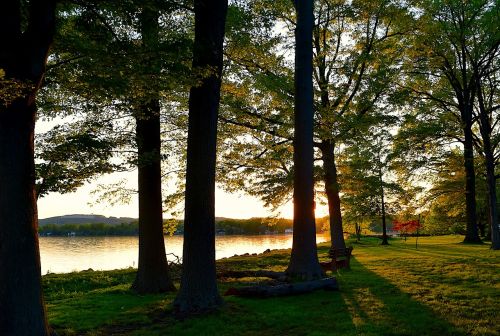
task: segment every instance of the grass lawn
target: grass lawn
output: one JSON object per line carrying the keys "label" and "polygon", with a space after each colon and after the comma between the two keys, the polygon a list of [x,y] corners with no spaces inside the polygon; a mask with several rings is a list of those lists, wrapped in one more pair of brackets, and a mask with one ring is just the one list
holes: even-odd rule
{"label": "grass lawn", "polygon": [[[111,271],[88,271],[66,274],[48,274],[42,278],[50,323],[59,335],[267,335],[419,335],[500,335],[500,255],[498,251],[491,251],[488,245],[462,245],[463,236],[446,236],[419,238],[419,247],[416,251],[414,237],[407,240],[393,239],[390,246],[380,246],[377,238],[366,238],[360,243],[349,242],[354,248],[351,270],[342,270],[336,274],[341,290],[333,292],[321,291],[299,296],[267,299],[249,299],[225,297],[226,304],[219,312],[182,321],[174,319],[169,309],[175,294],[138,296],[129,290],[134,277],[134,269]],[[218,267],[230,269],[262,269],[285,270],[290,251],[282,250],[257,256],[235,257],[219,261]],[[261,280],[249,278],[220,282],[220,292],[224,292],[228,287]],[[326,260],[328,245],[323,243],[319,247],[320,258]]]}

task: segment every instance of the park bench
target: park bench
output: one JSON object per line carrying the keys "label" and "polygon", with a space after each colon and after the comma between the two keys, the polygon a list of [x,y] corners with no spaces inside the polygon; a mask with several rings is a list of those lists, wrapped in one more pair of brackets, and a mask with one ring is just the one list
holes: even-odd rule
{"label": "park bench", "polygon": [[349,247],[345,248],[335,249],[331,247],[328,254],[332,260],[330,262],[326,262],[320,263],[324,271],[329,270],[335,271],[341,268],[345,268],[350,269],[350,260],[352,253],[353,247]]}

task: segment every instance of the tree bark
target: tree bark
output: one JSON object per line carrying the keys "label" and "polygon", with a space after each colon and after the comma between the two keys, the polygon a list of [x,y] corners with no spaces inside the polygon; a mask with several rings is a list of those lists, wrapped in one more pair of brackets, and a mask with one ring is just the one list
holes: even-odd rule
{"label": "tree bark", "polygon": [[[144,98],[145,102],[141,104],[135,116],[136,124],[136,139],[138,154],[138,187],[139,209],[139,248],[138,269],[132,289],[142,294],[175,291],[175,287],[169,275],[164,243],[161,180],[161,141],[160,118],[160,106],[157,92],[152,92],[149,97]],[[140,18],[141,22],[141,31],[143,47],[146,55],[154,55],[158,47],[159,32],[158,13],[153,7],[145,6],[142,10]],[[147,73],[158,75],[160,70],[154,57],[146,58],[145,67]]]}
{"label": "tree bark", "polygon": [[[5,80],[14,81],[22,86],[13,91],[10,97],[0,96],[0,335],[11,336],[36,336],[49,334],[41,286],[41,275],[38,236],[38,219],[35,190],[34,149],[34,130],[36,114],[35,98],[45,71],[45,66],[49,49],[53,39],[55,23],[55,1],[33,1],[29,3],[29,13],[26,31],[22,31],[21,8],[20,1],[5,1],[0,3],[0,37],[2,44],[0,51],[0,67],[5,73]],[[9,86],[8,82],[1,82],[2,88]]]}
{"label": "tree bark", "polygon": [[360,243],[361,237],[361,226],[360,224],[356,222],[355,225],[355,230],[358,243],[359,241]]}
{"label": "tree bark", "polygon": [[175,287],[169,275],[164,243],[161,183],[161,159],[160,150],[161,146],[160,131],[160,108],[158,100],[152,100],[147,104],[143,105],[142,113],[136,116],[136,138],[138,151],[139,230],[139,248],[138,269],[132,289],[142,294],[175,291]]}
{"label": "tree bark", "polygon": [[485,160],[487,181],[488,199],[488,222],[490,227],[491,235],[491,248],[495,250],[500,250],[500,232],[498,224],[498,216],[497,201],[496,188],[495,167],[493,153],[489,139],[486,142],[483,137],[483,143],[485,155]]}
{"label": "tree bark", "polygon": [[295,51],[295,99],[294,124],[295,128],[294,143],[294,191],[293,198],[294,202],[293,241],[290,262],[286,271],[289,276],[308,280],[320,277],[322,273],[317,255],[314,208],[313,149],[313,103],[312,64],[313,0],[296,0],[295,5],[297,16],[297,25],[295,35],[296,44]]}
{"label": "tree bark", "polygon": [[34,190],[35,175],[34,170],[34,144],[35,104],[26,100],[19,100],[8,108],[0,108],[0,245],[0,335],[48,335],[48,330],[44,305],[40,283],[41,275],[39,250],[37,229],[38,225],[36,198]]}
{"label": "tree bark", "polygon": [[474,72],[478,92],[479,120],[480,131],[483,142],[483,148],[486,170],[486,178],[488,197],[488,223],[490,228],[491,238],[491,248],[495,250],[500,250],[500,232],[498,224],[498,214],[496,189],[495,166],[494,151],[491,141],[492,127],[489,114],[484,101],[481,83],[477,69]]}
{"label": "tree bark", "polygon": [[320,147],[322,154],[324,176],[325,186],[325,190],[327,197],[329,213],[331,244],[332,248],[337,249],[345,249],[346,247],[343,232],[341,208],[339,192],[340,192],[338,181],[337,168],[336,168],[334,148],[335,146],[333,142],[328,140],[321,141]]}
{"label": "tree bark", "polygon": [[190,91],[189,108],[185,206],[183,261],[183,270],[180,290],[174,302],[174,307],[177,313],[182,315],[211,310],[221,305],[222,301],[217,289],[215,259],[215,180],[217,125],[222,70],[224,30],[228,4],[227,0],[196,0],[194,4],[195,14],[195,37],[193,55],[193,70],[206,70],[210,67],[213,72],[202,78],[200,85],[193,86]]}
{"label": "tree bark", "polygon": [[379,168],[380,191],[381,193],[381,202],[382,222],[382,227],[383,231],[382,238],[382,245],[389,245],[387,233],[386,217],[385,202],[385,197],[383,183],[383,177],[381,169]]}
{"label": "tree bark", "polygon": [[466,179],[465,191],[466,201],[466,235],[463,242],[472,243],[480,243],[481,241],[478,231],[477,223],[476,208],[475,185],[475,175],[474,160],[473,147],[472,118],[463,118],[464,125],[463,129],[464,133],[464,167]]}

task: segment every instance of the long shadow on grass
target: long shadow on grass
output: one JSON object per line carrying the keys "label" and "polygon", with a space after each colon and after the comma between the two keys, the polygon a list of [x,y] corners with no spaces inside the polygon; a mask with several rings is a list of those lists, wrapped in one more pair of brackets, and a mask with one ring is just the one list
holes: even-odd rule
{"label": "long shadow on grass", "polygon": [[[247,299],[231,297],[226,298],[227,305],[220,312],[183,321],[177,321],[164,309],[169,306],[173,295],[139,296],[129,292],[128,288],[131,274],[125,274],[128,278],[117,281],[113,278],[108,279],[108,288],[102,288],[89,280],[96,274],[80,275],[72,280],[76,283],[64,283],[66,290],[69,284],[75,295],[64,295],[56,292],[49,295],[49,314],[61,335],[230,335],[312,335],[316,336],[325,335],[353,336],[358,335],[461,335],[465,334],[446,321],[436,317],[430,308],[418,302],[382,277],[367,269],[354,258],[351,263],[352,270],[337,273],[341,288],[339,292],[318,291],[307,295],[267,299]],[[269,265],[281,266],[287,263],[288,253],[278,253],[260,261]],[[222,290],[235,284],[234,282],[221,283]],[[164,312],[151,315],[152,311]]]}
{"label": "long shadow on grass", "polygon": [[341,287],[341,295],[349,312],[358,334],[369,335],[466,335],[463,331],[457,329],[448,322],[437,317],[430,308],[418,302],[382,277],[371,271],[365,267],[354,258],[351,262],[352,270],[339,272],[338,277]]}
{"label": "long shadow on grass", "polygon": [[[339,292],[318,291],[306,295],[266,299],[254,299],[230,297],[226,298],[227,306],[218,313],[181,322],[177,321],[164,324],[158,328],[153,326],[155,334],[194,335],[310,335],[318,336],[325,335],[351,336],[358,335],[464,335],[465,333],[457,329],[447,321],[436,317],[434,312],[427,306],[416,301],[409,294],[402,292],[387,280],[371,271],[354,259],[351,271],[343,271],[337,274],[341,287]],[[237,283],[222,283],[223,288]],[[142,333],[147,334],[146,329]]]}
{"label": "long shadow on grass", "polygon": [[407,251],[407,253],[411,254],[416,252],[439,256],[447,256],[459,258],[469,258],[473,256],[478,258],[487,260],[490,256],[484,252],[489,250],[486,244],[480,245],[464,245],[463,243],[433,244],[423,244],[418,246],[418,249],[415,249],[415,245],[413,241],[408,243],[404,243],[396,244],[392,245],[393,248],[403,251]]}

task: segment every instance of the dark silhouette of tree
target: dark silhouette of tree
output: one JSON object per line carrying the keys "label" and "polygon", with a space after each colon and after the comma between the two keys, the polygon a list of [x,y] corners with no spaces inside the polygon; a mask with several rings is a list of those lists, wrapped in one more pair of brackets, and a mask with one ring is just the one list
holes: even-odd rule
{"label": "dark silhouette of tree", "polygon": [[0,33],[2,44],[0,51],[0,334],[11,336],[36,336],[49,334],[40,282],[41,278],[39,248],[37,232],[38,224],[35,185],[34,152],[34,130],[36,115],[35,97],[42,81],[49,50],[53,39],[55,27],[55,1],[30,1],[25,14],[20,1],[4,1],[0,3]]}
{"label": "dark silhouette of tree", "polygon": [[[138,270],[132,289],[140,293],[150,293],[170,291],[175,291],[175,287],[169,275],[164,243],[163,226],[161,158],[160,102],[158,97],[154,97],[155,91],[139,106],[139,110],[135,113],[138,163],[139,233],[139,247]],[[152,6],[144,5],[140,15],[142,46],[145,56],[145,63],[144,72],[156,77],[162,69],[156,60],[154,51],[158,49],[159,36],[158,11]]]}
{"label": "dark silhouette of tree", "polygon": [[195,37],[193,53],[193,71],[199,72],[200,78],[198,84],[191,86],[189,104],[185,207],[183,261],[183,270],[180,291],[174,303],[175,310],[180,314],[187,314],[214,309],[223,302],[217,290],[215,262],[215,175],[217,136],[217,126],[223,59],[223,46],[226,16],[228,5],[227,0],[196,0],[194,4],[195,18]]}
{"label": "dark silhouette of tree", "polygon": [[295,95],[294,126],[295,130],[294,137],[294,192],[293,197],[294,205],[293,242],[290,262],[286,271],[289,276],[305,279],[320,277],[322,272],[317,257],[314,205],[314,189],[313,166],[314,155],[313,150],[313,97],[312,66],[313,54],[312,50],[313,16],[313,0],[297,0],[294,2],[297,15],[297,25],[295,35],[296,42],[295,51]]}
{"label": "dark silhouette of tree", "polygon": [[[139,255],[138,272],[132,288],[140,293],[156,293],[175,289],[168,273],[163,230],[161,154],[162,150],[161,132],[171,125],[164,125],[177,117],[176,111],[160,109],[171,102],[164,97],[174,89],[185,92],[185,87],[176,79],[188,77],[180,74],[187,66],[182,66],[191,42],[184,24],[178,23],[186,12],[170,1],[161,2],[149,1],[131,1],[127,2],[104,2],[96,6],[88,2],[83,2],[61,21],[62,28],[49,65],[53,69],[47,75],[50,87],[57,87],[58,91],[48,91],[45,96],[47,115],[52,116],[62,110],[77,116],[81,119],[71,125],[76,128],[89,128],[109,141],[110,150],[124,160],[121,165],[106,166],[102,161],[94,161],[101,166],[89,167],[89,173],[102,174],[113,171],[138,169],[139,229]],[[124,198],[135,191],[109,187],[102,198]],[[163,113],[163,126],[160,122],[160,113]]]}

